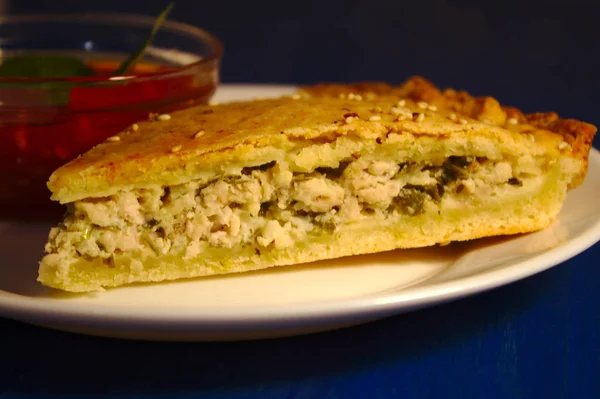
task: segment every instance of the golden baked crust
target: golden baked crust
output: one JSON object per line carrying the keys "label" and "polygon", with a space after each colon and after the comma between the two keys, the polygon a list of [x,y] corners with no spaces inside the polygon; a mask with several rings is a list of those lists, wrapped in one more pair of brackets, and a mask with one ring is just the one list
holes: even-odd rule
{"label": "golden baked crust", "polygon": [[398,86],[392,86],[386,83],[378,82],[361,82],[347,85],[343,84],[328,84],[324,83],[311,86],[301,87],[301,92],[312,97],[347,97],[351,93],[361,95],[364,99],[391,98],[408,98],[416,102],[423,101],[436,106],[440,109],[450,110],[459,115],[466,116],[490,124],[524,133],[543,135],[545,131],[560,135],[568,145],[567,149],[572,157],[583,159],[585,165],[578,177],[571,182],[570,188],[574,188],[582,183],[588,169],[588,157],[597,128],[591,124],[573,119],[561,119],[556,112],[540,112],[525,114],[517,108],[501,105],[495,98],[488,96],[478,97],[472,96],[465,91],[457,91],[451,88],[442,90],[425,78],[419,76],[415,76]]}
{"label": "golden baked crust", "polygon": [[554,113],[525,115],[513,108],[502,106],[491,97],[474,98],[463,92],[441,91],[422,78],[413,78],[397,88],[381,83],[360,83],[352,85],[316,85],[282,98],[197,107],[162,116],[153,115],[54,172],[48,184],[55,200],[69,204],[64,221],[51,230],[37,278],[42,284],[70,291],[89,291],[136,282],[162,281],[246,271],[400,248],[412,248],[490,236],[523,233],[543,229],[555,220],[569,188],[581,183],[587,169],[587,157],[596,128],[582,122],[561,119]]}
{"label": "golden baked crust", "polygon": [[[156,184],[175,184],[203,177],[208,180],[211,174],[227,165],[243,160],[248,163],[262,161],[254,158],[256,148],[275,148],[288,151],[301,141],[328,142],[345,135],[382,140],[390,132],[398,131],[413,134],[443,135],[463,134],[469,137],[501,135],[508,146],[525,133],[534,135],[537,144],[546,146],[548,151],[560,151],[570,156],[584,160],[584,166],[570,187],[580,184],[587,172],[587,159],[596,127],[583,122],[560,119],[555,113],[524,115],[514,108],[503,107],[492,97],[471,97],[467,93],[448,90],[442,92],[423,78],[413,78],[400,86],[392,87],[383,83],[360,83],[349,85],[320,85],[302,88],[300,96],[248,102],[237,102],[213,106],[199,106],[172,114],[170,120],[158,122],[152,114],[147,121],[140,122],[137,130],[130,129],[118,135],[119,141],[107,141],[55,171],[48,182],[53,199],[65,204],[81,198],[108,195],[120,189]],[[389,110],[401,98],[409,99],[405,106],[413,114],[423,113],[427,117],[422,121],[409,119],[397,120],[397,116],[386,111],[380,114],[381,120],[375,123],[368,119],[375,115],[374,107]],[[344,93],[364,93],[362,101],[350,100]],[[348,123],[346,116],[354,114],[359,117]],[[419,102],[426,102],[430,107],[421,109]],[[469,123],[460,124],[462,117]],[[449,120],[453,113],[458,117]],[[561,146],[562,141],[569,145]]]}

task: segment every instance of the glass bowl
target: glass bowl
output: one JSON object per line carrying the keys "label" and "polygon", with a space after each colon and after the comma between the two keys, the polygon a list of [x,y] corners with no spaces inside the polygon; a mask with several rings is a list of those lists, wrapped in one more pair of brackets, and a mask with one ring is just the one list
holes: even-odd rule
{"label": "glass bowl", "polygon": [[163,113],[209,102],[219,82],[219,72],[222,49],[221,43],[209,33],[196,27],[174,21],[164,21],[152,43],[134,71],[118,76],[110,76],[121,61],[138,48],[146,39],[155,21],[153,17],[124,14],[95,14],[9,16],[0,19],[0,59],[6,59],[21,53],[75,55],[94,69],[99,76],[64,78],[0,78],[0,217],[35,218],[57,215],[63,208],[51,202],[46,183],[51,173],[60,166],[137,121],[148,118],[149,113]]}

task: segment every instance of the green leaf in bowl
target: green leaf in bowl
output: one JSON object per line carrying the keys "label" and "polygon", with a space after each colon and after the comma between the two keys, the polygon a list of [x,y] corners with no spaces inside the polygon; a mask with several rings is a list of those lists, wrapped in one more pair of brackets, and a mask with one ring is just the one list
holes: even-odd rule
{"label": "green leaf in bowl", "polygon": [[151,43],[156,35],[162,23],[167,17],[173,7],[174,7],[175,3],[173,0],[161,14],[157,18],[150,33],[150,34],[144,43],[124,61],[114,73],[116,75],[124,74],[130,69],[140,60],[144,53],[146,49]]}
{"label": "green leaf in bowl", "polygon": [[[0,65],[0,78],[39,78],[43,79],[64,78],[87,77],[94,76],[95,72],[82,60],[73,56],[57,54],[26,54],[28,53],[4,59]],[[0,96],[7,95],[13,97],[17,94],[21,96],[30,96],[32,104],[48,106],[66,106],[69,102],[70,92],[73,86],[86,84],[82,82],[56,81],[40,82],[32,81],[1,81],[0,86]],[[125,73],[135,65],[142,57],[146,49],[150,45],[157,33],[162,23],[167,17],[176,2],[172,1],[162,13],[158,16],[148,37],[140,47],[127,58],[123,62],[115,72],[116,75]]]}
{"label": "green leaf in bowl", "polygon": [[51,55],[25,54],[9,58],[4,61],[0,65],[0,77],[28,78],[57,78],[80,77],[93,76],[95,72],[81,60],[75,57],[55,54]]}
{"label": "green leaf in bowl", "polygon": [[[7,78],[38,78],[45,79],[94,76],[94,72],[81,60],[75,57],[64,55],[23,54],[6,59],[0,66],[0,77]],[[51,106],[64,106],[68,104],[71,88],[76,84],[67,81],[47,82],[26,82],[11,81],[0,83],[0,89],[9,89],[2,94],[14,96],[18,94],[29,96],[32,104]],[[18,90],[13,95],[11,90]]]}

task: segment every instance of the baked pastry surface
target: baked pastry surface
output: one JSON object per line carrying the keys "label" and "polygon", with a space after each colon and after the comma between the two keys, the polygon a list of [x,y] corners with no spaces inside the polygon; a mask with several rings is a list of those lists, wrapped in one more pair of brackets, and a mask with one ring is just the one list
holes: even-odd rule
{"label": "baked pastry surface", "polygon": [[560,119],[555,113],[524,114],[514,108],[504,107],[491,97],[475,98],[464,92],[442,91],[418,76],[396,87],[381,83],[325,84],[301,88],[296,94],[280,98],[195,107],[165,116],[152,116],[55,171],[48,184],[54,199],[68,205],[66,219],[50,232],[45,256],[40,263],[39,281],[46,285],[69,291],[89,291],[136,282],[160,281],[246,271],[352,255],[441,244],[489,236],[531,232],[548,226],[558,214],[568,189],[580,185],[587,171],[587,159],[596,127],[579,121]]}

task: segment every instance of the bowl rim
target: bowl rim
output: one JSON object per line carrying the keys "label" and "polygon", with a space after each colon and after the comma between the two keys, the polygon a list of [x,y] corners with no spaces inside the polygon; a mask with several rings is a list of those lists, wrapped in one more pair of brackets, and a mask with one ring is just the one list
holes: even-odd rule
{"label": "bowl rim", "polygon": [[[197,61],[165,71],[105,76],[49,78],[27,77],[0,77],[0,83],[23,83],[27,84],[61,82],[73,82],[98,83],[110,81],[130,81],[138,79],[159,78],[182,73],[188,70],[219,61],[223,55],[223,45],[221,41],[208,31],[193,25],[175,20],[166,19],[161,25],[160,30],[169,30],[194,36],[208,43],[211,48],[211,52]],[[156,21],[156,17],[141,14],[112,12],[83,12],[85,13],[29,14],[17,14],[0,16],[0,26],[15,25],[22,23],[70,22],[75,23],[105,23],[113,25],[147,25],[150,29]]]}

